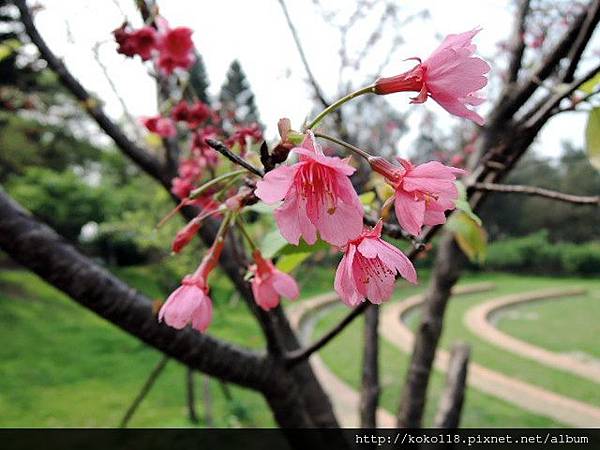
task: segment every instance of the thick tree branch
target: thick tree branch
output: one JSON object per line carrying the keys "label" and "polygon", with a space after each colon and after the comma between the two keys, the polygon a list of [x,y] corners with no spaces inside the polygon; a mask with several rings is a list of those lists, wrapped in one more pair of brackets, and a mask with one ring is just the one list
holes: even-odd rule
{"label": "thick tree branch", "polygon": [[569,64],[563,76],[563,82],[570,83],[574,78],[575,73],[584,51],[592,36],[600,19],[600,0],[593,0],[590,4],[587,16],[584,21],[579,34],[574,44],[571,48],[568,55]]}
{"label": "thick tree branch", "polygon": [[600,205],[600,196],[581,196],[569,194],[537,187],[522,185],[510,185],[490,183],[475,183],[474,188],[481,191],[507,193],[517,193],[526,195],[537,196],[559,201],[576,204],[585,205]]}
{"label": "thick tree branch", "polygon": [[104,131],[127,156],[145,171],[158,179],[165,181],[165,173],[161,161],[153,155],[130,140],[122,131],[105,113],[99,101],[91,96],[88,92],[68,70],[62,61],[53,53],[39,33],[35,25],[30,11],[25,0],[13,0],[19,10],[21,19],[27,34],[40,53],[41,57],[47,62],[49,66],[58,76],[65,87],[78,99],[89,114],[96,122],[100,128]]}
{"label": "thick tree branch", "polygon": [[507,83],[510,85],[514,83],[518,80],[518,74],[522,64],[523,55],[525,50],[525,42],[524,37],[526,30],[526,19],[529,12],[530,4],[530,0],[520,0],[518,4],[518,8],[515,20],[515,25],[511,42],[512,49],[509,62]]}
{"label": "thick tree branch", "polygon": [[513,116],[531,97],[537,89],[542,81],[549,77],[556,70],[559,63],[567,54],[577,37],[581,27],[587,16],[587,9],[576,17],[572,24],[552,50],[545,57],[538,66],[538,68],[525,80],[523,84],[516,88],[505,86],[504,93],[500,102],[490,117],[489,126],[501,124]]}
{"label": "thick tree branch", "polygon": [[267,359],[247,350],[236,347],[207,335],[201,334],[189,329],[178,331],[159,322],[153,312],[151,301],[81,254],[65,240],[48,227],[38,222],[0,190],[0,247],[15,260],[70,296],[80,304],[151,346],[187,365],[221,379],[259,390],[264,387],[264,376],[261,372],[269,365]]}

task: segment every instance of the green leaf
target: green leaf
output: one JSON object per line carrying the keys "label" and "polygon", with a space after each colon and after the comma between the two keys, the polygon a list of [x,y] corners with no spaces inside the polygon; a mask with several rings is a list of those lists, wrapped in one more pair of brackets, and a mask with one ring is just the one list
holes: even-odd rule
{"label": "green leaf", "polygon": [[284,272],[289,273],[303,262],[312,255],[312,252],[298,252],[300,253],[287,254],[280,257],[277,262],[276,265],[278,269]]}
{"label": "green leaf", "polygon": [[266,234],[263,239],[260,245],[260,250],[265,258],[272,258],[281,252],[283,248],[289,245],[287,241],[281,235],[278,229],[276,228]]}
{"label": "green leaf", "polygon": [[260,214],[270,214],[272,215],[274,211],[279,205],[275,204],[276,205],[268,205],[262,202],[259,202],[255,204],[250,206],[245,207],[245,210],[252,211],[253,211]]}
{"label": "green leaf", "polygon": [[466,213],[461,211],[453,215],[448,224],[449,229],[453,231],[455,240],[460,248],[465,254],[471,262],[481,264],[484,262],[487,249],[487,234],[482,226]]}
{"label": "green leaf", "polygon": [[467,199],[466,189],[463,183],[457,180],[455,183],[458,191],[458,198],[455,203],[456,208],[466,214],[480,226],[482,225],[482,221],[473,211]]}
{"label": "green leaf", "polygon": [[595,90],[598,85],[600,85],[600,72],[598,72],[595,76],[583,84],[579,87],[579,90],[587,94],[592,94]]}
{"label": "green leaf", "polygon": [[300,253],[307,253],[311,254],[321,250],[328,250],[331,246],[324,241],[318,239],[315,244],[311,245],[307,244],[303,239],[296,247],[296,245],[288,244],[282,248],[279,252],[280,255],[288,255]]}
{"label": "green leaf", "polygon": [[586,129],[586,146],[588,158],[592,166],[599,170],[600,170],[600,107],[596,107],[590,111]]}
{"label": "green leaf", "polygon": [[359,195],[359,199],[361,203],[363,206],[367,206],[371,205],[376,198],[376,195],[374,191],[369,191]]}

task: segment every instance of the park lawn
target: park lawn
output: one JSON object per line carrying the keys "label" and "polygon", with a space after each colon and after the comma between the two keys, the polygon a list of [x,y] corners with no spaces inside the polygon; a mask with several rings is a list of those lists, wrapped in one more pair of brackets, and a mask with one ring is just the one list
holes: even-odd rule
{"label": "park lawn", "polygon": [[[36,426],[41,427],[107,427],[116,426],[150,372],[161,358],[160,354],[75,303],[31,273],[19,270],[11,271],[3,270],[0,274],[0,340],[5,344],[0,347],[0,427]],[[180,364],[171,360],[131,421],[129,426],[144,427],[172,426],[177,427],[195,426],[187,419],[186,395],[184,387],[186,369]],[[217,381],[211,380],[209,384],[212,400],[213,425],[219,427],[242,426],[274,426],[274,420],[262,396],[254,392],[230,385],[234,400],[226,401]],[[217,283],[213,294],[215,301],[215,319],[211,329],[216,335],[258,348],[263,344],[260,332],[244,306],[233,298],[225,283]],[[164,298],[160,288],[144,270],[128,269],[118,271],[129,282],[152,298]],[[203,410],[203,375],[196,374],[196,406],[201,419],[199,426],[205,426]]]}
{"label": "park lawn", "polygon": [[[600,390],[598,384],[569,373],[554,369],[501,349],[477,337],[466,328],[463,319],[467,310],[478,303],[511,293],[527,292],[554,287],[578,287],[587,288],[592,296],[597,297],[600,290],[600,282],[592,279],[579,279],[573,278],[521,276],[504,274],[492,274],[480,273],[463,278],[463,282],[494,281],[497,287],[494,291],[461,296],[451,300],[448,306],[441,343],[442,348],[449,349],[455,341],[466,341],[472,345],[472,359],[486,367],[527,382],[572,398],[600,406]],[[566,319],[558,328],[553,328],[540,320],[530,325],[537,328],[539,333],[548,332],[548,336],[553,335],[559,337],[566,336],[581,324],[568,322]],[[417,308],[408,318],[409,325],[413,329],[417,327],[419,313]],[[587,344],[591,346],[596,345],[597,339],[593,339]],[[597,316],[590,314],[589,323]]]}
{"label": "park lawn", "polygon": [[[551,420],[528,412],[496,398],[468,387],[460,427],[558,427],[562,425]],[[360,371],[362,340],[362,321],[356,320],[333,341],[320,352],[321,357],[336,375],[352,386],[358,389],[360,385]],[[396,413],[401,390],[409,363],[409,356],[401,352],[385,340],[380,338],[380,371],[382,390],[379,404],[393,414]],[[435,369],[432,376],[424,420],[426,426],[431,426],[444,384],[444,375]],[[331,327],[347,313],[347,309],[340,306],[327,311],[318,321],[314,335],[319,335]]]}
{"label": "park lawn", "polygon": [[[505,333],[551,351],[578,356],[588,360],[593,359],[600,360],[600,347],[598,340],[600,333],[600,288],[583,296],[569,297],[523,304],[502,312],[498,313],[496,326]],[[564,328],[565,324],[569,324],[568,332],[561,332]]]}

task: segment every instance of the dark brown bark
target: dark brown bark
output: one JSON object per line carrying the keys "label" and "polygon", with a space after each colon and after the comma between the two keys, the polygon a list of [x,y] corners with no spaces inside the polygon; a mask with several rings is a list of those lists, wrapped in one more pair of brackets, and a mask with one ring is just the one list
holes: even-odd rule
{"label": "dark brown bark", "polygon": [[376,415],[378,406],[380,392],[379,375],[379,342],[378,337],[379,315],[379,308],[376,306],[370,308],[365,312],[364,331],[364,340],[362,370],[362,382],[360,394],[360,426],[364,428],[377,428],[377,423]]}
{"label": "dark brown bark", "polygon": [[448,370],[446,377],[446,383],[434,422],[434,427],[449,429],[459,427],[462,409],[465,395],[468,365],[470,354],[470,347],[466,344],[455,344],[452,349],[450,359]]}

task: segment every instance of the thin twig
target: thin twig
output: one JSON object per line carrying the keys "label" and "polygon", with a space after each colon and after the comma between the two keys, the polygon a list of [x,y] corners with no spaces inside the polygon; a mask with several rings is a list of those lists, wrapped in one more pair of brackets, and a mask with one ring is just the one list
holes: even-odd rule
{"label": "thin twig", "polygon": [[464,400],[470,352],[470,348],[468,344],[460,343],[454,345],[452,349],[446,379],[446,385],[440,401],[437,413],[434,422],[436,428],[455,429],[459,427]]}
{"label": "thin twig", "polygon": [[476,183],[472,186],[477,190],[490,192],[511,193],[517,193],[534,196],[537,196],[568,203],[591,205],[600,205],[600,196],[579,196],[546,189],[538,187],[519,185],[510,185],[490,183]]}
{"label": "thin twig", "polygon": [[169,356],[163,356],[151,372],[146,380],[137,396],[127,410],[120,423],[119,427],[125,428],[135,412],[143,400],[150,391],[152,387],[165,367],[170,358]]}
{"label": "thin twig", "polygon": [[232,152],[226,145],[219,141],[212,139],[206,139],[205,142],[212,148],[220,153],[234,163],[246,169],[256,175],[262,178],[264,174],[262,170],[254,166],[244,159]]}

